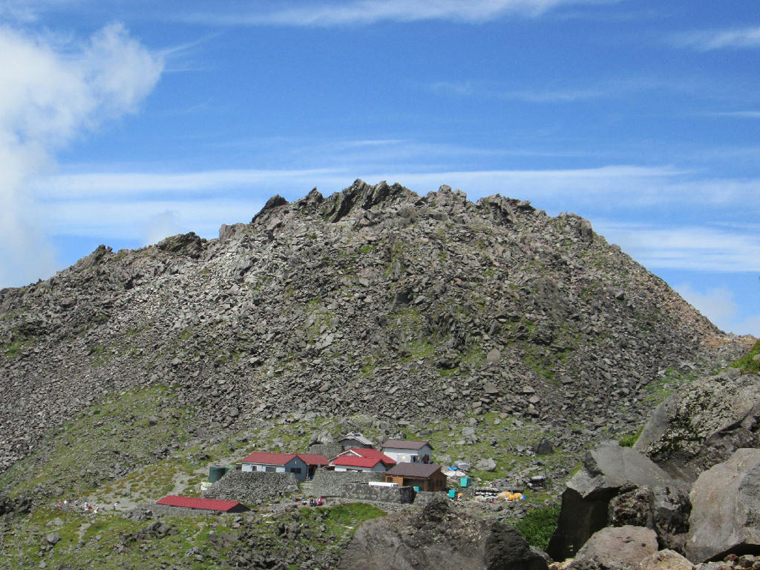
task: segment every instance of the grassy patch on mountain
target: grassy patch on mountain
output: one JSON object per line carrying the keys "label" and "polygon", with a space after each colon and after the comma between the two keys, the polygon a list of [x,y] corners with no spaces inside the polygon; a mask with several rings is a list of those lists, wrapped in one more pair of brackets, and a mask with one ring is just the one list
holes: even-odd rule
{"label": "grassy patch on mountain", "polygon": [[758,340],[746,355],[730,364],[730,367],[741,369],[740,370],[742,374],[760,374],[760,348],[760,340]]}
{"label": "grassy patch on mountain", "polygon": [[192,417],[191,411],[174,405],[170,390],[160,385],[145,389],[126,392],[90,407],[46,437],[36,452],[14,465],[0,477],[0,485],[14,495],[35,492],[48,496],[73,498],[88,493],[105,481],[138,467],[154,463],[169,452],[171,447],[188,439],[187,431]]}
{"label": "grassy patch on mountain", "polygon": [[[146,570],[180,566],[196,570],[239,567],[240,556],[248,552],[260,552],[282,559],[293,558],[296,568],[301,567],[298,552],[318,553],[328,550],[338,551],[350,538],[362,522],[385,515],[384,511],[370,505],[357,503],[278,514],[250,512],[240,515],[206,516],[163,516],[157,521],[132,521],[110,512],[94,514],[55,508],[41,508],[17,521],[12,532],[0,532],[0,569],[5,570],[42,567],[80,569],[98,568],[104,570],[139,569]],[[298,528],[297,536],[286,539],[280,533],[282,528]],[[54,545],[46,538],[54,533],[60,536]],[[166,525],[165,532],[155,532],[157,524]]]}
{"label": "grassy patch on mountain", "polygon": [[[502,419],[498,413],[489,413],[475,417],[479,422],[474,426],[468,417],[456,421],[442,420],[434,420],[427,428],[419,429],[412,427],[404,430],[408,439],[428,440],[434,448],[433,460],[446,466],[458,460],[467,462],[474,466],[479,459],[492,458],[496,463],[496,469],[492,471],[473,470],[468,474],[483,481],[492,481],[498,479],[509,479],[511,474],[516,471],[522,472],[531,467],[538,460],[532,450],[542,439],[551,438],[551,433],[534,423],[509,417]],[[559,450],[552,454],[541,456],[540,460],[547,470],[562,468],[569,469],[575,461],[569,456]],[[463,430],[469,427],[474,428],[476,440],[463,436]],[[543,474],[543,468],[535,467],[535,475]],[[513,481],[519,485],[524,481]]]}
{"label": "grassy patch on mountain", "polygon": [[648,384],[644,388],[646,394],[643,399],[644,403],[649,406],[655,406],[663,401],[681,386],[699,378],[700,366],[693,370],[689,369],[685,370],[672,367],[668,367],[665,371],[664,375]]}

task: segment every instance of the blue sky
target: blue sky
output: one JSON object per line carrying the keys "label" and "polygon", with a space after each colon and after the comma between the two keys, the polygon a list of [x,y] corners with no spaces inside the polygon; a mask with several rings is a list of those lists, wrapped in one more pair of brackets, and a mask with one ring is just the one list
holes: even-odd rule
{"label": "blue sky", "polygon": [[275,192],[295,200],[316,186],[327,196],[356,180],[398,182],[422,194],[446,184],[463,189],[472,200],[495,193],[528,200],[553,215],[569,210],[590,219],[595,229],[665,280],[727,332],[760,334],[760,3],[756,0],[469,0],[298,0],[286,1],[0,0],[0,230],[4,231],[0,286],[19,286],[49,276],[104,243],[118,249],[140,247],[181,231],[214,238],[221,223],[247,222]]}

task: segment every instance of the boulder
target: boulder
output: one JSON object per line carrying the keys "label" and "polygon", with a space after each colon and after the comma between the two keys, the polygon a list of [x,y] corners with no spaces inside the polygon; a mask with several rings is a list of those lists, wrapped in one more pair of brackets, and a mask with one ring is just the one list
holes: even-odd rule
{"label": "boulder", "polygon": [[578,552],[573,563],[569,565],[568,570],[638,570],[640,563],[649,556],[657,552],[657,540],[654,531],[645,527],[628,526],[605,528],[594,534]]}
{"label": "boulder", "polygon": [[480,460],[475,464],[475,469],[478,470],[489,472],[495,471],[497,467],[496,461],[492,458],[485,458]]}
{"label": "boulder", "polygon": [[459,568],[491,570],[503,569],[518,570],[547,570],[547,562],[540,553],[532,549],[525,540],[513,529],[499,522],[477,518],[455,511],[445,499],[439,498],[432,501],[421,510],[409,510],[366,522],[359,527],[343,556],[340,567],[346,570],[360,569],[365,570],[438,570],[442,568]]}
{"label": "boulder", "polygon": [[728,369],[720,374],[691,383],[686,390],[679,390],[657,407],[644,428],[634,447],[651,458],[673,477],[693,482],[701,472],[729,458],[736,449],[747,447],[760,447],[760,377],[756,375],[739,375],[737,369]]}
{"label": "boulder", "polygon": [[682,553],[689,525],[688,521],[691,507],[685,488],[670,486],[652,488],[648,487],[621,488],[620,494],[612,499],[609,506],[609,526],[623,526],[627,525],[648,527],[656,531],[660,548],[672,549]]}
{"label": "boulder", "polygon": [[692,487],[690,497],[692,504],[689,533],[685,548],[686,557],[696,563],[705,561],[721,559],[728,554],[760,553],[760,449],[739,449],[727,461],[714,466],[701,474]]}
{"label": "boulder", "polygon": [[583,467],[568,483],[562,497],[562,505],[558,526],[549,544],[548,552],[554,560],[561,560],[572,557],[594,533],[607,526],[609,504],[625,485],[629,489],[637,486],[658,487],[678,487],[677,483],[647,457],[630,448],[620,446],[614,442],[604,442],[585,457]]}
{"label": "boulder", "polygon": [[655,553],[642,560],[639,566],[639,570],[692,570],[693,566],[690,561],[678,553],[669,549],[665,549]]}

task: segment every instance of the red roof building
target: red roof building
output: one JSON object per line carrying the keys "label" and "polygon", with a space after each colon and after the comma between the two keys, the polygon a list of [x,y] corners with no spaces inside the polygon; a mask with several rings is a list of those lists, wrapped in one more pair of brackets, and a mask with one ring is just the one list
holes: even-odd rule
{"label": "red roof building", "polygon": [[330,463],[325,457],[320,454],[310,454],[300,453],[296,455],[302,460],[309,466],[326,466]]}
{"label": "red roof building", "polygon": [[325,457],[320,454],[310,454],[300,453],[296,456],[303,461],[307,466],[307,475],[309,479],[313,478],[318,468],[323,468],[329,466],[329,461]]}
{"label": "red roof building", "polygon": [[277,453],[259,452],[255,452],[242,459],[242,463],[252,463],[264,465],[285,465],[297,456],[294,454]]}
{"label": "red roof building", "polygon": [[220,512],[231,513],[243,512],[249,509],[240,503],[233,501],[186,497],[182,496],[170,495],[159,500],[156,504],[168,506]]}
{"label": "red roof building", "polygon": [[352,448],[348,450],[357,454],[362,457],[373,459],[375,458],[379,459],[388,466],[396,465],[396,461],[390,457],[386,455],[381,451],[375,449],[365,448]]}
{"label": "red roof building", "polygon": [[384,472],[392,465],[387,463],[380,457],[362,457],[349,454],[338,456],[331,461],[331,465],[338,471],[375,471]]}

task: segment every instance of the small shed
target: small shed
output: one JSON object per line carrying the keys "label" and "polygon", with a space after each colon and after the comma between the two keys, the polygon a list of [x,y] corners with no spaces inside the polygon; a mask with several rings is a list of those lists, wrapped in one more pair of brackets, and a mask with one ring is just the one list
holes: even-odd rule
{"label": "small shed", "polygon": [[343,450],[346,450],[350,448],[374,448],[373,442],[366,438],[360,433],[348,433],[344,438],[340,440],[340,444]]}
{"label": "small shed", "polygon": [[236,513],[248,511],[249,509],[240,503],[235,501],[209,499],[188,497],[173,495],[169,495],[157,501],[157,505],[162,505],[175,507],[227,513]]}
{"label": "small shed", "polygon": [[427,441],[403,440],[390,439],[383,443],[382,448],[383,453],[399,463],[431,463],[431,455],[433,448],[431,444]]}
{"label": "small shed", "polygon": [[420,491],[429,492],[446,491],[447,482],[446,477],[441,470],[441,466],[436,464],[412,463],[399,463],[385,473],[385,481],[390,482],[397,483],[401,486],[409,486],[418,487]]}
{"label": "small shed", "polygon": [[308,467],[305,461],[296,454],[254,452],[242,460],[242,471],[247,472],[266,472],[293,473],[298,481],[304,481],[307,477],[308,471]]}

